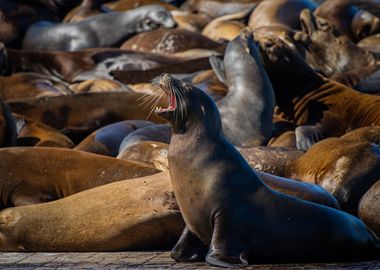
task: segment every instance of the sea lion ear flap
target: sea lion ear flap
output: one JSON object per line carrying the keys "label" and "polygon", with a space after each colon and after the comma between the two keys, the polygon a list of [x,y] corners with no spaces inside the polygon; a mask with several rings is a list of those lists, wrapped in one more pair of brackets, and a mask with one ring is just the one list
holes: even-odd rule
{"label": "sea lion ear flap", "polygon": [[212,68],[217,77],[218,77],[219,81],[226,85],[227,85],[227,82],[225,74],[225,68],[223,60],[218,57],[214,55],[212,55],[209,57],[209,61]]}

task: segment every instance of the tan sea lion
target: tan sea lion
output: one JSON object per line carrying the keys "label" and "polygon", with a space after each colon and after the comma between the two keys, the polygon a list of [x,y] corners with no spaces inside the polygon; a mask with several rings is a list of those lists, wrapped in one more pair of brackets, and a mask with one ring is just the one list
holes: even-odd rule
{"label": "tan sea lion", "polygon": [[77,94],[79,93],[98,92],[120,92],[127,91],[131,92],[132,90],[130,88],[123,84],[114,80],[109,79],[105,78],[98,78],[94,79],[88,80],[78,83],[69,85],[70,90]]}
{"label": "tan sea lion", "polygon": [[378,54],[380,53],[380,34],[376,34],[367,37],[361,40],[357,43],[357,46],[373,53]]}
{"label": "tan sea lion", "polygon": [[69,149],[46,147],[15,147],[0,149],[0,157],[2,161],[0,167],[0,172],[1,208],[40,203],[66,197],[84,190],[109,183],[126,179],[135,178],[153,174],[159,171],[140,163],[122,160]]}
{"label": "tan sea lion", "polygon": [[105,11],[101,9],[102,4],[109,2],[111,0],[83,0],[80,5],[76,7],[66,14],[64,18],[63,17],[63,22],[69,23],[72,22],[78,22],[92,16],[97,15],[104,12]]}
{"label": "tan sea lion", "polygon": [[201,13],[195,14],[188,11],[172,10],[171,13],[174,19],[177,23],[177,27],[186,30],[200,33],[205,26],[212,20],[210,17],[205,14]]}
{"label": "tan sea lion", "polygon": [[181,234],[184,224],[174,197],[167,171],[151,176],[117,182],[84,191],[56,201],[37,205],[9,208],[0,212],[0,251],[7,251],[32,252],[43,251],[47,252],[60,251],[64,252],[99,251],[151,250],[155,249],[162,250],[169,249]]}

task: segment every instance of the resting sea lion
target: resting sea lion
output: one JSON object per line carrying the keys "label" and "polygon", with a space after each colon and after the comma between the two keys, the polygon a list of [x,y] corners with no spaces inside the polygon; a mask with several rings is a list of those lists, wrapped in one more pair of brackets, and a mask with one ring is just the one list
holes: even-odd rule
{"label": "resting sea lion", "polygon": [[102,4],[109,2],[111,0],[83,0],[80,5],[76,7],[66,14],[66,15],[63,20],[63,22],[69,23],[82,21],[83,20],[89,17],[100,14],[101,13],[105,11],[101,9]]}
{"label": "resting sea lion", "polygon": [[160,85],[164,93],[168,95],[170,102],[168,108],[155,110],[157,114],[171,122],[173,134],[169,150],[169,169],[175,196],[182,215],[187,226],[179,241],[171,252],[171,256],[178,261],[190,261],[206,259],[208,263],[215,266],[243,267],[252,262],[263,262],[349,260],[380,256],[380,242],[367,229],[362,221],[342,211],[291,197],[275,191],[264,184],[238,152],[223,136],[221,119],[215,103],[202,91],[164,74],[161,78]]}
{"label": "resting sea lion", "polygon": [[0,212],[0,251],[32,252],[43,251],[61,251],[66,252],[99,251],[150,250],[154,249],[163,250],[170,248],[179,237],[184,224],[173,194],[168,173],[164,172],[147,177],[122,181],[87,190],[57,201],[37,205],[9,208]]}
{"label": "resting sea lion", "polygon": [[84,152],[69,149],[45,147],[16,147],[0,149],[0,157],[2,161],[0,167],[0,176],[1,204],[0,208],[40,203],[66,197],[81,191],[112,182],[154,174],[158,172],[158,170],[136,162],[120,160]]}
{"label": "resting sea lion", "polygon": [[[169,12],[164,8],[158,5],[148,5],[125,12],[116,12],[104,14],[100,14],[76,23],[70,23],[58,24],[46,22],[39,22],[29,27],[24,37],[22,48],[25,50],[33,50],[46,51],[53,50],[74,51],[86,48],[103,47],[110,47],[119,45],[125,40],[134,34],[155,29],[161,26],[168,28],[173,28],[176,24]],[[117,31],[113,30],[120,29]]]}
{"label": "resting sea lion", "polygon": [[359,204],[359,216],[371,230],[373,230],[376,235],[380,237],[380,213],[379,209],[380,197],[380,181],[377,181],[363,196]]}

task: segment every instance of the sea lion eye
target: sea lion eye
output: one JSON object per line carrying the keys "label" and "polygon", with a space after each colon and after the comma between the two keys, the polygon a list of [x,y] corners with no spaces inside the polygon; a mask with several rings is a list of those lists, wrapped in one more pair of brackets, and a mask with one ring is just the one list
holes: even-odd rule
{"label": "sea lion eye", "polygon": [[317,21],[318,27],[320,29],[324,31],[330,30],[331,26],[330,28],[330,25],[327,20],[319,18]]}

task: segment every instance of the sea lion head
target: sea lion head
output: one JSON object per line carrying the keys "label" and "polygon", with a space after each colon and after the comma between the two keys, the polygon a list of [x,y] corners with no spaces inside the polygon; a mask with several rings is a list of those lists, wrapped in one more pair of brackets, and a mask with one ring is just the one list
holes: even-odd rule
{"label": "sea lion head", "polygon": [[368,12],[363,10],[359,10],[354,16],[351,22],[351,25],[352,31],[354,35],[357,40],[360,40],[364,38],[375,34],[380,32],[380,19],[377,17]]}
{"label": "sea lion head", "polygon": [[208,95],[201,90],[190,84],[176,79],[169,75],[164,73],[161,76],[159,83],[159,88],[169,97],[169,104],[168,108],[156,108],[156,114],[170,122],[174,133],[181,134],[193,129],[204,128],[211,134],[219,134],[221,130],[221,118],[217,106]]}
{"label": "sea lion head", "polygon": [[143,6],[137,9],[141,9],[145,11],[144,17],[142,21],[142,26],[143,30],[148,31],[161,27],[166,28],[172,28],[176,26],[176,23],[170,12],[163,7],[159,5],[146,5],[148,6]]}
{"label": "sea lion head", "polygon": [[309,37],[310,41],[306,47],[310,54],[312,54],[315,62],[313,68],[322,72],[326,76],[330,76],[334,74],[341,73],[361,67],[373,64],[375,60],[368,52],[358,47],[347,37],[334,28],[332,24],[327,20],[313,15],[309,10],[305,9],[300,14],[300,20],[303,32]]}

